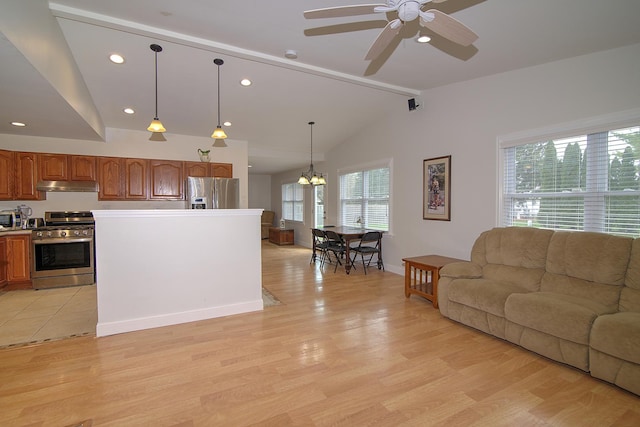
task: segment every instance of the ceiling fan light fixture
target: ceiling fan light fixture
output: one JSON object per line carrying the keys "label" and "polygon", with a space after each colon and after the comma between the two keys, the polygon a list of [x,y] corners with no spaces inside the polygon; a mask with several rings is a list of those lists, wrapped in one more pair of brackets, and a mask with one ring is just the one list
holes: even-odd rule
{"label": "ceiling fan light fixture", "polygon": [[148,131],[156,133],[164,133],[166,130],[161,122],[158,117],[158,75],[157,54],[162,51],[162,47],[156,44],[151,44],[150,49],[154,52],[155,64],[155,114],[154,118],[147,129]]}
{"label": "ceiling fan light fixture", "polygon": [[[217,115],[217,126],[213,133],[212,132],[211,138],[215,139],[213,146],[216,146],[217,141],[220,140],[224,141],[227,137],[221,126],[220,113],[220,66],[224,64],[223,60],[219,58],[212,60],[217,67],[217,108],[218,106]],[[223,145],[226,147],[226,144]]]}

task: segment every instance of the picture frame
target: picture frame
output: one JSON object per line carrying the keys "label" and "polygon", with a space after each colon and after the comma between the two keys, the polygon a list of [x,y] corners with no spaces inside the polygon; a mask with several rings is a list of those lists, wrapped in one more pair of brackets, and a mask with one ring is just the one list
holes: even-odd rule
{"label": "picture frame", "polygon": [[423,220],[434,220],[451,221],[451,155],[423,160]]}

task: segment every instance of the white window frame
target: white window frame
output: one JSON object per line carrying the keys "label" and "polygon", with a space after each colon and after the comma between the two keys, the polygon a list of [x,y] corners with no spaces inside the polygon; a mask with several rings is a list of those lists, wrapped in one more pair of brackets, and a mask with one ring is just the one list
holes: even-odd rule
{"label": "white window frame", "polygon": [[[505,166],[508,161],[506,148],[509,148],[542,141],[566,138],[578,135],[590,135],[615,129],[638,126],[640,122],[640,108],[619,112],[537,129],[505,135],[498,137],[496,146],[498,159],[497,178],[498,185],[497,190],[496,223],[500,226],[509,226],[504,214],[505,192]],[[584,224],[585,231],[601,231],[601,221],[594,221],[594,217],[585,214]],[[591,196],[585,193],[586,198]]]}
{"label": "white window frame", "polygon": [[[281,200],[282,218],[287,221],[291,221],[300,223],[304,223],[305,200],[305,196],[304,187],[296,182],[286,182],[281,184]],[[302,199],[294,199],[290,200],[284,198],[285,190],[286,185],[287,186],[299,187],[300,191],[302,195]],[[287,217],[285,213],[288,211],[285,208],[285,203],[291,203],[293,216],[292,218]],[[296,206],[298,203],[301,207],[300,211],[301,211],[302,218],[295,218]],[[297,192],[294,189],[294,196]]]}
{"label": "white window frame", "polygon": [[378,161],[356,165],[346,168],[339,169],[337,174],[338,178],[337,198],[338,216],[340,225],[346,225],[342,223],[343,214],[343,210],[341,196],[342,192],[340,187],[341,183],[341,176],[352,173],[383,168],[389,168],[389,184],[388,207],[388,220],[386,234],[392,234],[392,226],[393,186],[393,159],[384,159]]}

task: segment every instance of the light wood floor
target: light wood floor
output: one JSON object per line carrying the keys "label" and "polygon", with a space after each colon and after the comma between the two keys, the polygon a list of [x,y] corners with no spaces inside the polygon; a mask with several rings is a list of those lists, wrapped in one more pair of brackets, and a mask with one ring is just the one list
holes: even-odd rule
{"label": "light wood floor", "polygon": [[425,299],[403,296],[403,277],[374,269],[365,277],[361,268],[349,275],[309,264],[310,250],[296,247],[279,247],[263,242],[264,285],[284,303],[263,311],[101,338],[81,337],[27,347],[0,350],[0,426],[69,426],[90,419],[94,426],[335,426],[431,426],[640,426],[640,398],[574,369],[545,359],[508,343],[444,319]]}

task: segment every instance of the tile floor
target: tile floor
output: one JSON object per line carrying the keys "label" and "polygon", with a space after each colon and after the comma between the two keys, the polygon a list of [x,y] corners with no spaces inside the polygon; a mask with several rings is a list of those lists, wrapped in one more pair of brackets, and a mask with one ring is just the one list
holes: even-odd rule
{"label": "tile floor", "polygon": [[22,290],[0,293],[0,347],[4,347],[56,339],[77,335],[95,334],[97,319],[96,285],[91,285],[84,286],[38,290]]}

